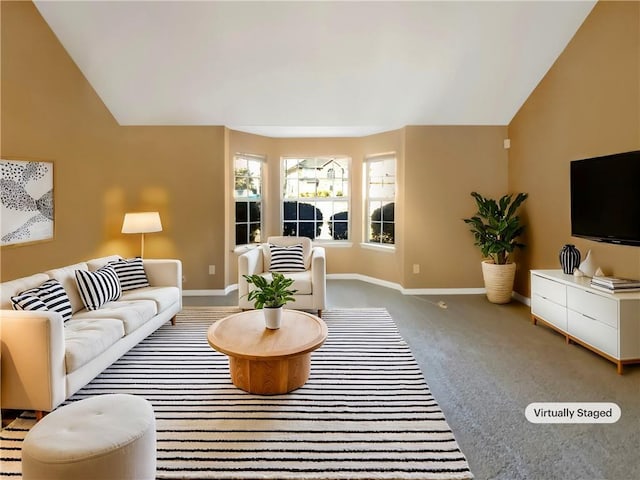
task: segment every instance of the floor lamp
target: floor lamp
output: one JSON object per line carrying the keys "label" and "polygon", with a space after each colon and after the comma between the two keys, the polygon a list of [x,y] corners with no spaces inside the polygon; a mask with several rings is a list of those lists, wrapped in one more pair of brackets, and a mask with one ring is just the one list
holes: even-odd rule
{"label": "floor lamp", "polygon": [[159,214],[158,212],[141,212],[137,213],[126,213],[124,219],[122,229],[122,233],[131,234],[141,233],[141,258],[144,258],[144,234],[162,231],[162,226]]}

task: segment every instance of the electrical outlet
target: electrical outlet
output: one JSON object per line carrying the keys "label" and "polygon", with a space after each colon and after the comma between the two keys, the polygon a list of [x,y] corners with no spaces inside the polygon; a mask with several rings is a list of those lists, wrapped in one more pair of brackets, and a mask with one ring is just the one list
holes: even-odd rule
{"label": "electrical outlet", "polygon": [[215,265],[209,265],[209,275],[215,275],[216,272]]}
{"label": "electrical outlet", "polygon": [[415,274],[419,274],[420,272],[420,264],[413,264],[413,273]]}

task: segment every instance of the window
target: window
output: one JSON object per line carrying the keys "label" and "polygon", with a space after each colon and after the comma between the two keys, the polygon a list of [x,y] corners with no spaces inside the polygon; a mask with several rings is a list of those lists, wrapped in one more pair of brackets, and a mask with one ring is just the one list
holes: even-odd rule
{"label": "window", "polygon": [[239,154],[234,157],[234,188],[235,210],[235,245],[242,245],[261,242],[262,220],[262,174],[264,158],[256,156]]}
{"label": "window", "polygon": [[367,225],[365,229],[368,243],[390,245],[395,245],[395,223],[394,218],[396,187],[396,160],[395,155],[381,155],[365,159],[366,174],[365,178],[366,212]]}
{"label": "window", "polygon": [[338,157],[283,158],[283,235],[292,236],[304,236],[312,239],[329,240],[347,240],[349,236],[349,157],[340,156]]}

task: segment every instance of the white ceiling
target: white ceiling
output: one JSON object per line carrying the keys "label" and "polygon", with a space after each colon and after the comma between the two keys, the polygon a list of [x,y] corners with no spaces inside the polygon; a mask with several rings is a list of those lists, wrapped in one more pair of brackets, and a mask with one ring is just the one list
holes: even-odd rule
{"label": "white ceiling", "polygon": [[272,136],[359,136],[409,125],[507,125],[592,10],[595,1],[551,1],[453,1],[375,2],[177,1],[81,1],[77,2],[35,1],[37,8],[118,122],[123,125],[225,125],[234,129]]}

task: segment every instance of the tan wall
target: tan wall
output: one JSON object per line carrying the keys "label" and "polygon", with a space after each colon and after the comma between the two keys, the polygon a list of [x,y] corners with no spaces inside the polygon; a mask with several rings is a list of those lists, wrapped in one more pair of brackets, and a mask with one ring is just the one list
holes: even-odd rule
{"label": "tan wall", "polygon": [[[96,254],[107,227],[103,212],[104,202],[110,201],[103,196],[110,184],[111,166],[117,159],[117,146],[114,141],[118,126],[30,2],[1,2],[1,28],[2,96],[1,115],[2,141],[1,148],[2,158],[54,160],[55,218],[55,237],[53,241],[26,246],[2,248],[2,279],[6,280],[91,257]],[[100,164],[102,172],[97,171],[96,166]]]}
{"label": "tan wall", "polygon": [[[183,261],[184,289],[215,289],[224,287],[224,230],[218,226],[224,225],[225,188],[224,127],[121,127],[118,132],[120,166],[112,188],[121,189],[125,197],[125,210],[121,210],[117,218],[121,218],[125,211],[137,211],[156,210],[160,212],[164,232],[145,235],[145,256],[160,258],[179,258]],[[135,249],[129,254],[138,254],[139,240],[138,235],[132,235]],[[216,275],[208,275],[208,265],[216,265]],[[121,237],[119,222],[117,231],[113,232],[116,238]]]}
{"label": "tan wall", "polygon": [[30,2],[2,2],[2,119],[2,158],[54,160],[55,173],[55,237],[53,241],[24,246],[3,247],[1,251],[1,279],[6,280],[105,254],[118,253],[126,256],[139,254],[140,240],[138,235],[124,235],[120,233],[124,213],[128,211],[159,210],[163,222],[164,232],[146,235],[145,257],[177,257],[182,259],[187,288],[205,289],[223,287],[222,275],[208,276],[208,264],[224,265],[224,232],[215,226],[224,223],[224,127],[120,127],[116,122]]}
{"label": "tan wall", "polygon": [[[479,250],[473,246],[473,237],[461,220],[475,212],[475,204],[469,194],[474,190],[496,197],[507,193],[507,153],[503,146],[507,127],[420,127],[416,126],[361,138],[273,139],[231,131],[230,151],[267,155],[268,177],[265,199],[272,207],[267,209],[267,234],[277,234],[279,230],[280,158],[284,156],[309,155],[347,155],[351,157],[351,240],[353,244],[350,248],[327,247],[327,269],[329,273],[356,273],[401,285],[407,288],[482,288]],[[391,252],[364,248],[360,245],[364,237],[363,161],[367,156],[395,151],[398,159],[398,199],[396,207],[396,250]],[[236,267],[230,264],[231,282],[237,273]],[[415,262],[421,266],[420,274],[412,274]],[[233,244],[231,223],[229,237]]]}
{"label": "tan wall", "polygon": [[[482,253],[474,245],[473,236],[462,219],[472,215],[476,212],[475,202],[469,194],[473,191],[496,198],[507,193],[507,152],[502,146],[507,133],[506,127],[498,126],[479,127],[475,126],[413,126],[406,128],[405,163],[405,187],[404,200],[406,227],[404,231],[404,287],[409,288],[481,288],[483,284],[480,262]],[[413,264],[420,264],[420,274],[413,274]]]}
{"label": "tan wall", "polygon": [[[221,127],[122,127],[117,124],[30,2],[2,2],[2,157],[55,160],[56,235],[53,241],[33,245],[2,248],[2,279],[6,280],[105,254],[118,253],[126,256],[139,254],[139,236],[119,233],[125,211],[159,210],[164,226],[163,232],[146,235],[145,252],[147,257],[177,257],[183,260],[186,290],[221,289],[237,281],[237,261],[233,251],[232,231],[231,158],[235,152],[267,155],[266,235],[279,233],[280,157],[291,155],[349,155],[352,159],[351,226],[352,248],[327,248],[328,272],[357,273],[411,287],[480,286],[477,275],[469,277],[469,271],[477,269],[477,254],[468,253],[469,264],[462,267],[457,245],[451,254],[446,231],[462,231],[464,249],[472,243],[458,220],[469,212],[468,191],[497,183],[496,192],[504,190],[501,173],[486,174],[491,167],[500,167],[501,150],[494,156],[494,146],[501,143],[502,133],[488,142],[481,139],[490,129],[412,127],[362,138],[273,139],[231,131]],[[395,151],[398,158],[397,250],[390,253],[362,248],[364,205],[362,199],[362,162],[366,156]],[[462,182],[458,179],[459,168],[479,173]],[[418,276],[409,275],[411,263],[422,263],[423,273]],[[460,191],[459,202],[441,201],[452,191]],[[454,274],[445,267],[450,256],[457,258]],[[405,228],[406,218],[419,218],[418,227]],[[208,265],[216,265],[216,275],[208,275]],[[445,183],[452,183],[443,197]],[[490,156],[492,165],[482,163]],[[473,177],[484,176],[479,184]],[[475,152],[489,147],[480,156]]]}
{"label": "tan wall", "polygon": [[[462,219],[476,211],[469,193],[474,190],[493,196],[526,190],[530,195],[523,211],[528,228],[527,248],[521,255],[516,290],[528,295],[528,268],[558,268],[557,254],[563,244],[573,240],[583,252],[590,247],[604,268],[617,275],[640,277],[640,248],[606,245],[570,238],[569,224],[568,162],[573,159],[640,148],[639,39],[640,3],[600,2],[568,47],[507,129],[513,145],[508,154],[502,147],[507,127],[407,127],[396,131],[355,139],[275,139],[240,133],[221,127],[119,127],[30,2],[2,2],[2,158],[54,160],[55,164],[56,235],[54,241],[1,249],[1,280],[5,280],[109,253],[138,254],[139,237],[120,234],[123,213],[129,211],[152,209],[160,211],[165,231],[147,236],[146,253],[150,257],[175,256],[184,260],[185,289],[220,289],[236,282],[236,266],[232,233],[231,158],[235,152],[267,155],[267,234],[277,233],[279,227],[280,157],[288,155],[346,154],[352,157],[352,249],[332,248],[327,249],[329,273],[360,273],[411,288],[454,288],[481,287],[480,255]],[[362,161],[367,155],[393,151],[398,154],[397,249],[392,254],[361,248],[363,234]],[[421,266],[421,274],[412,274],[413,263]],[[216,275],[208,275],[208,265],[216,265]]]}
{"label": "tan wall", "polygon": [[275,214],[278,209],[278,185],[273,174],[274,169],[273,164],[278,164],[278,157],[274,147],[274,139],[267,137],[237,131],[229,130],[229,143],[227,163],[229,167],[226,178],[226,189],[228,201],[227,206],[226,233],[226,246],[225,251],[227,258],[227,285],[237,284],[237,256],[243,252],[234,252],[235,244],[235,207],[232,201],[233,193],[232,187],[234,180],[232,165],[234,154],[248,154],[264,156],[267,165],[263,168],[263,226],[264,230],[263,235],[264,239],[270,235],[274,235],[277,228]]}
{"label": "tan wall", "polygon": [[529,191],[527,203],[527,223],[531,225],[525,239],[528,247],[524,253],[516,280],[516,291],[529,296],[528,269],[545,268],[560,268],[558,254],[564,243],[574,243],[584,256],[590,248],[598,264],[609,274],[640,278],[640,248],[607,244],[571,237],[570,208],[569,164],[571,160],[640,149],[640,2],[599,2],[573,39],[509,125],[511,148],[509,155],[509,185],[512,191]]}

